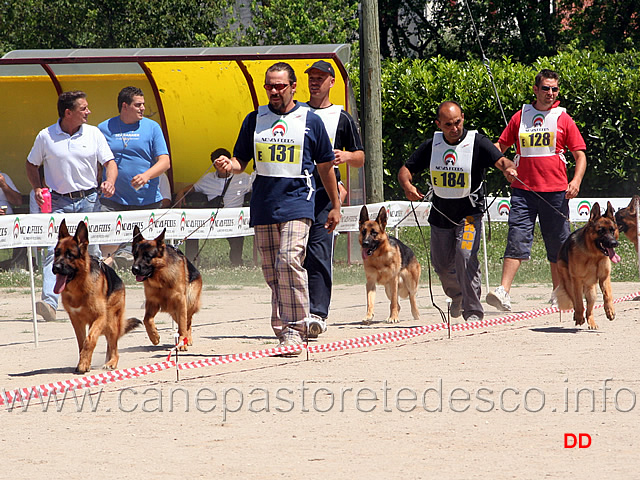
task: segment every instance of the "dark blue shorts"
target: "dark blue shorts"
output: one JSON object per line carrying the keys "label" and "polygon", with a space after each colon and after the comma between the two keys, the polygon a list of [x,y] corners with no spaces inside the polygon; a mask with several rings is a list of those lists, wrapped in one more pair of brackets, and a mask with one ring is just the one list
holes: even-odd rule
{"label": "dark blue shorts", "polygon": [[559,249],[570,233],[570,226],[567,220],[569,213],[568,199],[564,198],[566,192],[532,192],[517,188],[512,189],[510,212],[508,222],[509,228],[506,248],[504,257],[525,260],[530,258],[531,249],[536,219],[538,217],[541,230],[549,262],[556,262]]}

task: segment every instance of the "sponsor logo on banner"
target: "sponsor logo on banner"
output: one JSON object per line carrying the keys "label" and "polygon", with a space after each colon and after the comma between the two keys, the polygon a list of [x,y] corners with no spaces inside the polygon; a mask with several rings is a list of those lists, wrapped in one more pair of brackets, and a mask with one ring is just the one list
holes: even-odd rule
{"label": "sponsor logo on banner", "polygon": [[400,207],[397,205],[392,205],[390,202],[386,207],[388,219],[391,220],[401,219],[403,216],[404,209]]}
{"label": "sponsor logo on banner", "polygon": [[156,213],[152,212],[149,217],[148,222],[148,229],[151,233],[154,231],[155,219],[155,214]]}
{"label": "sponsor logo on banner", "polygon": [[56,231],[55,224],[55,219],[52,215],[49,220],[47,234],[47,238],[51,238],[55,235]]}
{"label": "sponsor logo on banner", "polygon": [[359,214],[353,214],[349,215],[343,206],[341,209],[341,218],[340,225],[344,227],[351,228],[349,229],[358,231],[359,219]]}
{"label": "sponsor logo on banner", "polygon": [[[144,229],[144,223],[141,221],[129,220],[128,222],[124,221],[124,220],[121,214],[118,214],[115,223],[114,229],[116,237],[120,237],[128,233],[132,234],[134,227],[138,226],[141,230]],[[112,225],[107,225],[108,231],[110,233]],[[105,239],[109,237],[110,236],[106,236]]]}
{"label": "sponsor logo on banner", "polygon": [[13,235],[14,241],[19,239],[19,243],[23,241],[34,240],[39,240],[44,233],[44,229],[42,225],[30,225],[28,221],[25,221],[26,225],[22,225],[19,217],[16,217],[13,226]]}
{"label": "sponsor logo on banner", "polygon": [[502,216],[507,216],[508,218],[510,211],[510,202],[507,200],[502,200],[498,203],[497,210],[499,215]]}
{"label": "sponsor logo on banner", "polygon": [[579,217],[586,216],[587,218],[590,214],[591,210],[591,204],[588,200],[583,200],[578,204],[577,208],[577,212]]}
{"label": "sponsor logo on banner", "polygon": [[185,230],[186,226],[186,214],[184,211],[181,213],[180,224],[179,228],[182,233]]}
{"label": "sponsor logo on banner", "polygon": [[218,212],[216,211],[218,210],[215,210],[211,212],[209,220],[209,232],[211,232],[215,227],[215,220]]}

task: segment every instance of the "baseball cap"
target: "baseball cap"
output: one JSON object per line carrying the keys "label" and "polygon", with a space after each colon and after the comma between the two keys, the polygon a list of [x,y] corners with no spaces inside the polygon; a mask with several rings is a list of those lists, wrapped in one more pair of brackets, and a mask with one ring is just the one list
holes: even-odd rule
{"label": "baseball cap", "polygon": [[335,72],[333,66],[329,63],[325,61],[321,60],[317,61],[310,67],[304,72],[308,74],[310,70],[315,69],[328,73],[333,77],[335,78]]}

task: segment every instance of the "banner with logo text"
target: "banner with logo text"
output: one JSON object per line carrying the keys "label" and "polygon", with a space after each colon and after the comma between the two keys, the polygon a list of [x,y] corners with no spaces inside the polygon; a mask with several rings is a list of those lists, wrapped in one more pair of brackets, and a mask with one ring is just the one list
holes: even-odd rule
{"label": "banner with logo text", "polygon": [[[193,239],[222,238],[253,235],[253,230],[249,225],[249,207],[241,208],[158,210],[154,211],[144,210],[137,211],[60,214],[29,214],[0,216],[0,249],[28,246],[54,246],[57,240],[60,223],[64,218],[72,236],[79,222],[83,220],[88,226],[90,243],[102,244],[131,242],[135,225],[139,227],[145,238],[154,238],[166,228],[165,239],[181,240],[188,236]],[[367,205],[370,217],[375,218],[382,206],[386,209],[388,218],[387,227],[392,228],[399,226],[417,226],[410,201],[392,201]],[[569,201],[571,222],[584,222],[588,220],[592,205],[597,201],[603,211],[609,199],[615,210],[626,207],[630,203],[630,198],[607,199],[593,198],[589,199],[573,199]],[[362,206],[346,206],[341,209],[342,219],[338,229],[341,233],[359,231],[359,217]],[[510,197],[488,198],[489,209],[488,213],[493,221],[507,221],[510,209]],[[419,225],[426,226],[431,205],[427,202],[413,204]]]}

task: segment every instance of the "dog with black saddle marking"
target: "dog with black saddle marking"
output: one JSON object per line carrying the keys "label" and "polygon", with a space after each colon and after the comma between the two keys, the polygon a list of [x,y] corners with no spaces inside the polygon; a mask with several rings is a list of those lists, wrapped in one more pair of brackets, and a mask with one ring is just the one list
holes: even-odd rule
{"label": "dog with black saddle marking", "polygon": [[52,270],[56,277],[54,293],[61,295],[62,303],[69,316],[75,332],[80,354],[79,362],[76,369],[77,373],[87,373],[91,368],[91,360],[98,338],[102,335],[106,336],[107,346],[106,362],[102,368],[113,371],[117,366],[119,357],[117,343],[119,338],[141,324],[137,318],[124,319],[125,309],[125,288],[123,282],[114,270],[88,253],[88,228],[82,220],[78,225],[74,236],[70,236],[64,218],[59,228],[59,235],[56,247]]}
{"label": "dog with black saddle marking", "polygon": [[169,313],[178,326],[178,344],[180,350],[187,350],[187,345],[193,345],[192,328],[192,317],[200,308],[200,300],[202,288],[202,278],[200,273],[182,253],[164,242],[165,230],[153,240],[144,239],[139,228],[135,225],[132,245],[134,260],[132,271],[137,281],[143,282],[145,297],[145,309],[144,324],[149,338],[154,345],[158,345],[160,338],[154,320],[157,313],[161,311]]}
{"label": "dog with black saddle marking", "polygon": [[603,295],[605,313],[609,320],[614,320],[615,316],[610,275],[611,271],[611,262],[618,263],[621,259],[614,249],[618,246],[618,239],[619,233],[611,203],[608,203],[605,215],[601,215],[600,205],[596,202],[592,206],[589,220],[583,227],[572,232],[560,249],[557,262],[559,277],[559,283],[553,294],[557,299],[559,308],[564,310],[573,308],[575,324],[582,325],[585,321],[585,309],[583,301],[583,295],[586,299],[586,318],[589,329],[597,329],[598,325],[594,322],[593,309],[596,299],[596,287],[598,283]]}
{"label": "dog with black saddle marking", "polygon": [[389,316],[385,322],[392,323],[399,322],[399,312],[400,308],[398,297],[409,298],[413,319],[418,320],[420,315],[417,305],[417,293],[421,271],[421,267],[412,250],[398,239],[386,234],[387,214],[386,209],[382,206],[375,220],[370,220],[366,205],[361,208],[359,223],[359,241],[361,245],[363,262],[366,276],[367,310],[363,324],[371,324],[373,320],[376,284],[384,285],[386,294],[391,303]]}
{"label": "dog with black saddle marking", "polygon": [[618,226],[619,232],[624,234],[634,245],[636,253],[638,249],[637,214],[636,206],[640,200],[640,196],[634,194],[628,206],[615,212],[615,219]]}

